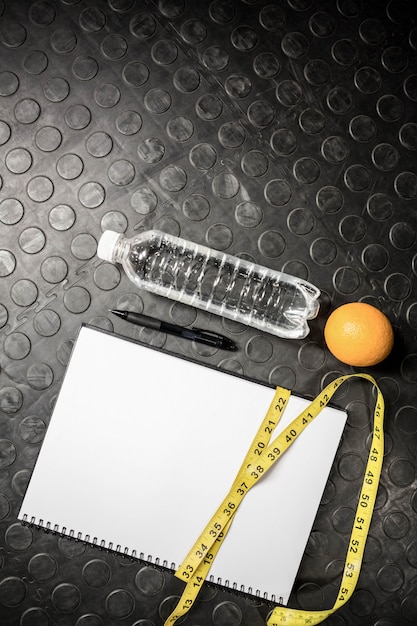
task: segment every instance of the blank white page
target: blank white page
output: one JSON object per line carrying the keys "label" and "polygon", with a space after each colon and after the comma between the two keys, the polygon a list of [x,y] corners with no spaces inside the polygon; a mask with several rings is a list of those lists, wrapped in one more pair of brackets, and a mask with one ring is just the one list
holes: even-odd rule
{"label": "blank white page", "polygon": [[[56,529],[61,532],[150,560],[179,565],[227,493],[253,438],[273,399],[274,389],[246,379],[144,346],[84,325],[79,332],[40,452],[19,513],[19,519]],[[245,497],[210,572],[214,577],[251,593],[259,592],[287,603],[346,420],[346,412],[327,407],[307,428],[271,470]],[[309,403],[292,395],[275,435]]]}

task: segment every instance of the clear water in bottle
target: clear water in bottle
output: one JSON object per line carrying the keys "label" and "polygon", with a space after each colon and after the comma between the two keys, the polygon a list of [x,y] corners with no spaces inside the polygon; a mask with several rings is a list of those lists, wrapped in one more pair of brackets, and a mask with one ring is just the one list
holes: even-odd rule
{"label": "clear water in bottle", "polygon": [[153,229],[137,235],[129,239],[112,231],[104,231],[98,246],[98,256],[107,261],[121,264],[129,278],[139,287],[149,291],[222,316],[284,338],[305,338],[309,332],[308,320],[314,318],[318,314],[320,290],[309,282],[250,262]]}

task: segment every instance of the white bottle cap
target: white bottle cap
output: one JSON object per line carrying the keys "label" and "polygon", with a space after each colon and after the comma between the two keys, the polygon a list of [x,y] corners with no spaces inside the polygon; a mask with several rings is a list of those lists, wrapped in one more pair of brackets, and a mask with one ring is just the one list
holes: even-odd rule
{"label": "white bottle cap", "polygon": [[114,231],[107,230],[103,232],[103,233],[99,241],[97,251],[97,256],[101,259],[109,262],[113,262],[113,255],[115,247],[117,243],[121,236],[121,234]]}

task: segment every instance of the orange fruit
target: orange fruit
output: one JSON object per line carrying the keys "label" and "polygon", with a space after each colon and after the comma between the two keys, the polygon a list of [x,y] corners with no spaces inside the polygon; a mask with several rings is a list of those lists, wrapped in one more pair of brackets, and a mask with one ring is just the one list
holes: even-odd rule
{"label": "orange fruit", "polygon": [[347,364],[360,367],[371,366],[381,362],[388,356],[392,349],[394,341],[394,333],[389,319],[377,308],[369,304],[358,302],[353,302],[340,306],[331,313],[327,320],[324,330],[324,338],[330,352],[339,360]]}

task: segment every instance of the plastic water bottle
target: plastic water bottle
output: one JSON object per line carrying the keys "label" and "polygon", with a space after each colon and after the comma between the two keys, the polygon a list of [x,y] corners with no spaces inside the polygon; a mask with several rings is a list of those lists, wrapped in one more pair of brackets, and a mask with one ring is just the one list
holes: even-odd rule
{"label": "plastic water bottle", "polygon": [[256,328],[284,338],[305,338],[310,331],[307,321],[317,315],[319,308],[318,298],[321,292],[314,285],[303,280],[209,248],[157,230],[149,230],[130,238],[113,231],[104,231],[98,245],[97,256],[103,260],[116,264],[121,264],[129,278],[139,287],[148,291]]}

